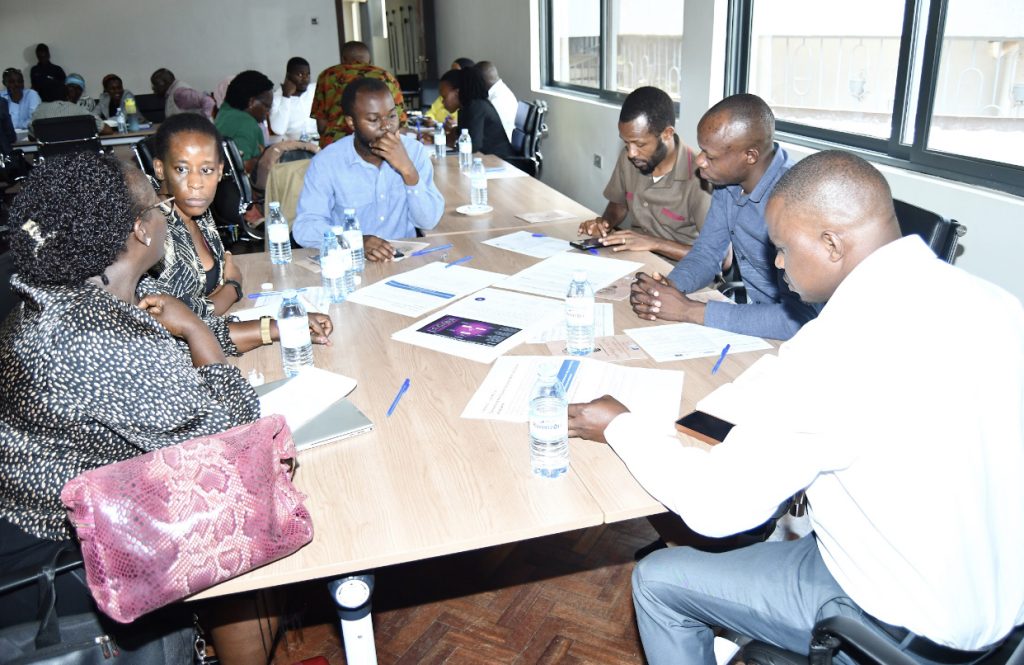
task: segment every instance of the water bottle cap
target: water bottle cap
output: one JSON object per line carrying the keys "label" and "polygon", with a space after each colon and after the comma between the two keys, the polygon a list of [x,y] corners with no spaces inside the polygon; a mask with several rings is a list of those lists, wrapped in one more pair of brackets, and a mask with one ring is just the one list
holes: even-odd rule
{"label": "water bottle cap", "polygon": [[579,271],[574,271],[572,277],[573,281],[578,282],[583,282],[587,281],[587,275],[586,271],[581,271],[577,270]]}
{"label": "water bottle cap", "polygon": [[354,216],[356,212],[357,211],[353,208],[344,208],[343,211],[344,215],[349,216]]}
{"label": "water bottle cap", "polygon": [[473,165],[480,164],[482,165],[482,158],[474,157],[473,160]]}
{"label": "water bottle cap", "polygon": [[288,289],[283,291],[282,295],[283,299],[297,299],[298,293],[296,289]]}
{"label": "water bottle cap", "polygon": [[269,208],[273,210],[279,210],[280,208],[280,202],[276,201],[272,201],[268,203]]}
{"label": "water bottle cap", "polygon": [[468,129],[462,129],[461,131],[461,135],[468,135]]}
{"label": "water bottle cap", "polygon": [[559,365],[553,362],[544,362],[538,366],[538,376],[547,378],[557,376]]}

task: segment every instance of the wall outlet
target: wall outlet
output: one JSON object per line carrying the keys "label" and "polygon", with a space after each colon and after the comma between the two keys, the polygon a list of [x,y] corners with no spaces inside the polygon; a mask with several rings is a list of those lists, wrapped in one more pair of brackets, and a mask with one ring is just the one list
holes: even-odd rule
{"label": "wall outlet", "polygon": [[602,156],[598,154],[593,154],[593,164],[595,168],[601,169],[603,164]]}
{"label": "wall outlet", "polygon": [[315,26],[319,25],[319,21],[318,17],[311,17],[311,25]]}

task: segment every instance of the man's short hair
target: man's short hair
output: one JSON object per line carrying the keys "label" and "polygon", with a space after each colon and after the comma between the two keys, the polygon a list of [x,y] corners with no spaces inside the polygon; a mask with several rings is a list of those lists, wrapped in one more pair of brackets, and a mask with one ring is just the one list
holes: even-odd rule
{"label": "man's short hair", "polygon": [[698,128],[708,118],[721,114],[729,118],[729,125],[741,130],[743,134],[755,138],[759,137],[766,143],[760,148],[767,149],[772,145],[775,128],[775,118],[771,109],[763,99],[756,95],[748,93],[742,93],[727,97],[710,108],[704,115],[698,124]]}
{"label": "man's short hair", "polygon": [[371,53],[369,47],[364,43],[360,41],[349,41],[344,44],[341,51],[343,61],[349,61],[354,60],[369,63],[371,59]]}
{"label": "man's short hair", "polygon": [[627,96],[620,111],[619,122],[624,123],[632,122],[638,118],[645,117],[651,133],[656,135],[661,133],[667,127],[675,124],[675,110],[671,98],[663,91],[655,87],[645,86],[636,89]]}
{"label": "man's short hair", "polygon": [[375,78],[361,77],[347,84],[342,94],[342,98],[341,103],[344,114],[354,118],[354,107],[358,93],[370,94],[384,92],[390,97],[392,93],[384,81]]}
{"label": "man's short hair", "polygon": [[53,102],[65,100],[67,91],[64,83],[58,80],[52,79],[44,79],[37,85],[37,91],[42,102]]}
{"label": "man's short hair", "polygon": [[301,57],[291,57],[287,62],[286,67],[286,72],[290,73],[294,72],[303,66],[309,68],[309,62],[305,59]]}
{"label": "man's short hair", "polygon": [[153,73],[150,78],[151,80],[165,80],[169,84],[173,83],[176,79],[175,75],[168,68],[160,68]]}
{"label": "man's short hair", "polygon": [[[785,173],[773,189],[772,198],[784,198],[797,204],[808,203],[816,209],[820,206],[840,206],[845,209],[856,206],[859,199],[876,193],[884,198],[891,200],[891,190],[887,181],[878,169],[862,158],[849,152],[840,150],[826,150],[811,155],[801,160]],[[822,194],[827,189],[827,195]]]}

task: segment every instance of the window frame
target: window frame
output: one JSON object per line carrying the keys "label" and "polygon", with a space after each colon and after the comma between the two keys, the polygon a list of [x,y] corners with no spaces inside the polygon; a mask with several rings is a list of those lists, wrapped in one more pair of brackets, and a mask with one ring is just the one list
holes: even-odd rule
{"label": "window frame", "polygon": [[[916,172],[989,188],[1024,197],[1024,167],[929,149],[927,143],[930,134],[936,94],[948,0],[904,0],[905,7],[900,46],[890,137],[886,139],[855,134],[782,120],[776,122],[777,133],[782,140],[817,149],[841,148],[856,152],[871,160]],[[754,0],[729,0],[727,19],[727,39],[725,96],[748,91],[753,9]],[[927,15],[921,61],[920,84],[916,108],[909,107],[912,96],[911,64],[915,37],[921,16],[926,11]],[[915,127],[913,142],[907,145],[900,140],[912,113]]]}

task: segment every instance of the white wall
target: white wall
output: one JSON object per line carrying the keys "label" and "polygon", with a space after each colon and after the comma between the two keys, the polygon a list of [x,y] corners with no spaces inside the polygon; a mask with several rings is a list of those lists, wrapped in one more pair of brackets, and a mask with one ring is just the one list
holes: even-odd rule
{"label": "white wall", "polygon": [[[34,48],[41,41],[49,45],[53,62],[86,78],[88,95],[100,95],[102,77],[111,72],[121,76],[127,88],[138,94],[151,92],[149,78],[154,70],[165,66],[194,87],[211,91],[222,78],[246,69],[258,69],[278,83],[283,79],[287,58],[301,56],[310,61],[313,74],[340,61],[334,4],[333,0],[303,0],[289,3],[278,0],[175,0],[171,2],[151,0],[0,0],[0,66],[22,68],[28,81],[28,69],[35,63]],[[311,17],[319,18],[319,25],[311,25]]]}
{"label": "white wall", "polygon": [[[584,101],[542,88],[537,56],[538,34],[536,0],[446,0],[436,3],[436,24],[439,61],[443,67],[459,56],[494,61],[507,84],[522,99],[545,99],[549,105],[548,123],[551,132],[542,147],[545,159],[543,181],[600,213],[606,203],[601,194],[621,146],[616,131],[618,108],[607,104]],[[880,165],[896,197],[958,220],[968,227],[956,265],[997,284],[1024,300],[1024,275],[1018,255],[1024,250],[1024,199],[981,188]],[[724,0],[685,0],[684,67],[682,86],[682,108],[677,129],[684,141],[694,146],[696,122],[709,105],[721,99],[725,24]],[[806,148],[785,144],[796,159],[810,154]],[[603,156],[603,171],[591,166],[594,153]]]}

